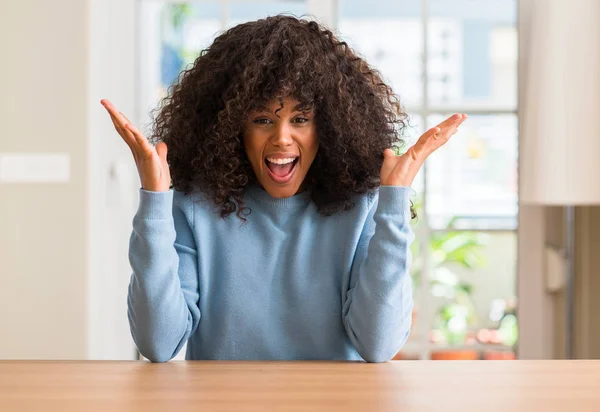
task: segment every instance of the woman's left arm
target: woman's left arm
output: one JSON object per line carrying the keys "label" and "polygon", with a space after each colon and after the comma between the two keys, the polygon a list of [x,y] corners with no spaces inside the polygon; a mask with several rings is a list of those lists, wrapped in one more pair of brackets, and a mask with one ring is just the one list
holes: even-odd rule
{"label": "woman's left arm", "polygon": [[363,359],[369,362],[382,362],[390,360],[406,342],[410,331],[413,302],[411,287],[411,279],[408,271],[411,261],[410,245],[414,238],[410,225],[410,188],[384,186],[379,188],[379,194],[371,208],[363,229],[355,255],[350,278],[350,282],[343,304],[343,319],[347,334]]}
{"label": "woman's left arm", "polygon": [[361,356],[368,362],[383,362],[392,359],[405,343],[410,333],[413,301],[409,271],[411,260],[410,246],[415,237],[410,226],[410,185],[428,155],[444,144],[456,131],[459,125],[466,119],[466,115],[456,114],[422,135],[414,146],[401,156],[395,156],[389,148],[384,153],[384,160],[381,170],[381,185],[378,196],[374,200],[367,218],[357,247],[350,277],[350,283],[343,302],[343,321],[349,337]]}

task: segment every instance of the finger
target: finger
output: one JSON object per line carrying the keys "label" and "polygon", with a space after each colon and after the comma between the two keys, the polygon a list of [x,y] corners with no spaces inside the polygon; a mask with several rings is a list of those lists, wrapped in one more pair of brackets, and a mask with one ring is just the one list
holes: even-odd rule
{"label": "finger", "polygon": [[148,141],[143,134],[123,113],[119,111],[119,115],[121,116],[124,121],[124,126],[129,132],[133,134],[135,140],[139,146],[146,154],[150,154],[153,148],[151,144]]}
{"label": "finger", "polygon": [[123,115],[124,118],[127,119],[127,123],[125,125],[126,129],[131,132],[134,136],[139,145],[144,149],[147,150],[152,148],[152,146],[148,141],[141,131]]}
{"label": "finger", "polygon": [[441,133],[435,137],[439,138],[443,138],[447,139],[451,136],[456,133],[457,128],[463,123],[467,116],[462,114],[454,114],[436,126],[441,129]]}
{"label": "finger", "polygon": [[130,125],[131,126],[131,130],[133,130],[133,133],[141,136],[144,137],[143,133],[140,131],[139,130],[122,112],[119,112],[119,113],[123,118],[126,122],[126,124]]}
{"label": "finger", "polygon": [[454,133],[458,132],[459,127],[463,124],[466,119],[467,121],[468,115],[466,114],[462,114],[462,119],[461,119],[459,124],[456,126],[455,131]]}
{"label": "finger", "polygon": [[100,101],[102,102],[101,103],[109,113],[121,122],[120,113],[116,108],[109,100],[105,99],[104,99]]}
{"label": "finger", "polygon": [[168,151],[166,143],[162,142],[158,142],[156,145],[156,151],[159,157],[160,162],[162,166],[162,170],[163,174],[169,182],[171,181],[169,165],[168,164],[167,157]]}
{"label": "finger", "polygon": [[118,111],[116,108],[110,101],[103,99],[101,102],[102,104],[111,115],[112,118],[116,120],[117,123],[121,129],[125,130],[125,125],[131,122],[124,116],[122,112]]}
{"label": "finger", "polygon": [[132,123],[125,115],[124,113],[119,111],[119,114],[125,119],[127,123]]}
{"label": "finger", "polygon": [[125,128],[123,126],[119,121],[113,114],[109,112],[111,119],[116,130],[119,134],[132,150],[137,150],[137,143],[134,135]]}
{"label": "finger", "polygon": [[110,116],[114,126],[117,131],[120,134],[125,138],[127,134],[123,124],[122,125],[118,118],[116,118],[113,114],[109,112],[109,116]]}
{"label": "finger", "polygon": [[396,156],[393,150],[389,148],[388,148],[384,150],[383,155],[384,159]]}
{"label": "finger", "polygon": [[168,149],[166,143],[162,142],[158,142],[156,146],[156,150],[159,157],[161,161],[165,165],[167,165],[167,157]]}
{"label": "finger", "polygon": [[436,125],[442,129],[442,131],[445,131],[451,128],[458,126],[462,120],[462,115],[460,114],[455,114],[442,121],[440,124]]}
{"label": "finger", "polygon": [[425,158],[448,141],[451,136],[456,133],[457,129],[467,117],[467,115],[459,114],[454,114],[436,126],[425,132],[413,146],[414,149],[412,153],[414,157]]}
{"label": "finger", "polygon": [[139,148],[139,153],[145,157],[149,157],[153,154],[154,148],[147,140],[139,131],[135,126],[130,123],[126,123],[125,127],[130,134],[132,134],[137,144],[138,150]]}
{"label": "finger", "polygon": [[152,147],[150,144],[142,134],[127,118],[122,112],[118,111],[110,101],[103,99],[101,102],[103,106],[107,109],[118,131],[134,153],[134,155],[140,155],[146,157],[151,156],[152,152]]}
{"label": "finger", "polygon": [[426,131],[417,141],[413,146],[411,153],[415,159],[422,156],[426,157],[429,153],[429,147],[431,146],[431,142],[439,139],[442,129],[437,126]]}
{"label": "finger", "polygon": [[104,98],[101,103],[105,108],[108,112],[112,119],[114,124],[118,131],[125,131],[124,127],[126,123],[125,119],[121,118],[121,113],[117,111],[114,105]]}

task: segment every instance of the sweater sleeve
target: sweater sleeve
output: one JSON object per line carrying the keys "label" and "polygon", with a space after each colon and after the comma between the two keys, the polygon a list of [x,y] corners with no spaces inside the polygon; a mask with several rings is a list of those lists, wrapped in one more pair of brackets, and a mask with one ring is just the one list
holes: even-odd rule
{"label": "sweater sleeve", "polygon": [[175,357],[198,326],[200,318],[198,281],[197,250],[192,230],[193,218],[186,215],[182,207],[183,195],[172,192],[151,192],[140,189],[140,200],[138,209],[133,221],[133,230],[130,238],[129,259],[133,271],[130,282],[128,294],[128,317],[133,338],[141,354],[153,362],[165,362]]}
{"label": "sweater sleeve", "polygon": [[343,302],[343,318],[348,337],[366,362],[383,362],[392,359],[405,343],[410,333],[413,302],[411,280],[408,272],[412,258],[410,248],[414,235],[410,226],[410,194],[412,189],[405,187],[382,186],[371,207],[360,238],[352,266],[348,291]]}

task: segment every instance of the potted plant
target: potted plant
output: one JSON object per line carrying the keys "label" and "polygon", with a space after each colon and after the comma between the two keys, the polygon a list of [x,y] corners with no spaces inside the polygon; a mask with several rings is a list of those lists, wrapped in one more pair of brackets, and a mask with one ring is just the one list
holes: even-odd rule
{"label": "potted plant", "polygon": [[[487,243],[487,235],[479,232],[457,231],[432,232],[429,238],[428,244],[430,260],[429,264],[430,270],[428,283],[433,297],[443,302],[437,310],[433,326],[437,342],[452,345],[464,344],[477,320],[472,299],[473,286],[469,283],[462,280],[451,268],[456,267],[461,267],[472,270],[485,266],[485,260],[481,250]],[[412,248],[414,259],[411,271],[414,289],[420,284],[423,265],[423,256],[420,242],[414,242]],[[432,353],[432,359],[478,359],[479,355],[476,351],[446,350]],[[451,221],[449,227],[453,227]]]}

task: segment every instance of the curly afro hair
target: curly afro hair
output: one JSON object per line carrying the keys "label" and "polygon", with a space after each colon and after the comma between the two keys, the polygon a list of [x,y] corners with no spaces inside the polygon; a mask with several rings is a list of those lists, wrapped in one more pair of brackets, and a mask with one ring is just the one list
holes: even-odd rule
{"label": "curly afro hair", "polygon": [[208,48],[202,51],[192,65],[185,69],[159,106],[150,139],[153,143],[166,142],[173,188],[187,194],[198,189],[214,202],[223,218],[234,212],[243,220],[250,211],[244,204],[245,190],[256,178],[243,146],[243,128],[250,111],[264,106],[273,99],[293,98],[314,111],[319,148],[304,184],[321,214],[327,216],[353,207],[353,195],[367,193],[379,186],[384,149],[403,145],[401,137],[408,118],[402,110],[398,98],[375,70],[329,30],[315,22],[286,15],[279,15],[238,25],[220,34]]}

